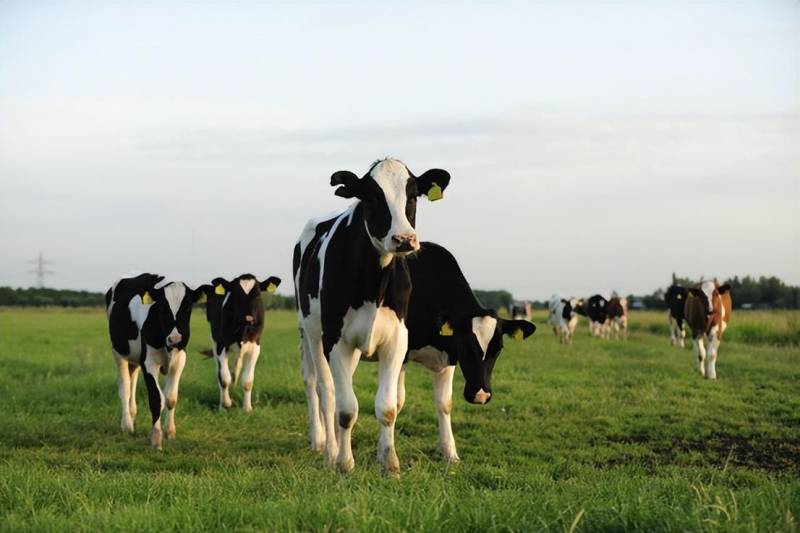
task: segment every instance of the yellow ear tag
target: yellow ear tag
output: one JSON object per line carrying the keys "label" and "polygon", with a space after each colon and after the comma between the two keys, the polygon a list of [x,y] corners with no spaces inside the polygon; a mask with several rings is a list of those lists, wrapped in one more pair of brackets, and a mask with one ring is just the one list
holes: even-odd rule
{"label": "yellow ear tag", "polygon": [[522,330],[523,329],[518,329],[513,333],[513,337],[515,341],[520,341],[524,340],[524,334]]}
{"label": "yellow ear tag", "polygon": [[270,294],[275,292],[277,288],[277,287],[274,283],[270,283],[267,288],[267,292],[270,293]]}
{"label": "yellow ear tag", "polygon": [[225,293],[225,289],[222,284],[218,284],[215,288],[214,291],[216,295],[224,295]]}
{"label": "yellow ear tag", "polygon": [[435,201],[439,200],[443,198],[443,192],[440,186],[435,182],[433,182],[427,193],[427,198],[431,201]]}
{"label": "yellow ear tag", "polygon": [[439,334],[442,336],[453,336],[454,333],[449,323],[450,322],[445,322],[441,327]]}
{"label": "yellow ear tag", "polygon": [[153,299],[152,298],[149,293],[147,291],[143,294],[142,299],[142,303],[145,305],[149,305],[154,303]]}
{"label": "yellow ear tag", "polygon": [[202,292],[201,295],[196,302],[198,304],[206,303],[207,301],[207,297],[205,292]]}

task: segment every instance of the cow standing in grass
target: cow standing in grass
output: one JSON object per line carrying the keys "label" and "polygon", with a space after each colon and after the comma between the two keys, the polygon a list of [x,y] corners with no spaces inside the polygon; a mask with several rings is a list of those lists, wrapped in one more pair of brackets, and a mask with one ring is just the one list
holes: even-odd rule
{"label": "cow standing in grass", "polygon": [[[709,379],[717,379],[715,366],[720,343],[732,314],[732,302],[729,284],[721,285],[715,280],[702,282],[698,288],[690,288],[685,305],[685,319],[692,332],[693,343],[697,359],[697,368],[701,375]],[[706,351],[705,340],[708,345]]]}
{"label": "cow standing in grass", "polygon": [[609,338],[613,335],[616,340],[621,337],[626,341],[628,334],[628,302],[627,298],[621,298],[614,292],[607,305],[608,334]]}
{"label": "cow standing in grass", "polygon": [[[434,243],[423,242],[419,252],[407,259],[413,288],[408,311],[409,351],[406,359],[422,365],[431,372],[439,427],[439,446],[445,460],[452,463],[459,461],[451,425],[452,391],[456,364],[460,367],[465,381],[463,396],[468,403],[484,405],[491,400],[493,393],[491,382],[493,370],[503,348],[504,335],[520,340],[527,338],[535,332],[536,326],[527,320],[507,320],[498,317],[494,310],[484,308],[474,295],[456,260],[448,250]],[[398,410],[402,407],[405,396],[405,364],[398,383]]]}
{"label": "cow standing in grass", "polygon": [[608,302],[603,296],[596,294],[589,298],[586,302],[585,308],[590,324],[590,335],[596,337],[607,337]]}
{"label": "cow standing in grass", "polygon": [[352,378],[360,358],[377,358],[379,362],[379,382],[375,402],[375,413],[380,425],[377,457],[385,472],[399,472],[399,463],[394,446],[394,428],[399,406],[398,382],[408,347],[406,320],[411,283],[406,256],[418,250],[419,243],[415,227],[417,196],[424,194],[432,201],[440,198],[451,177],[445,170],[433,169],[417,177],[399,160],[386,159],[375,162],[361,179],[349,171],[338,171],[330,177],[337,196],[357,200],[340,215],[308,221],[294,250],[293,266],[301,338],[302,364],[306,388],[312,449],[324,449],[325,461],[345,472],[351,471],[355,464],[351,448],[351,435],[358,416],[358,403],[353,389]]}
{"label": "cow standing in grass", "polygon": [[685,327],[685,304],[689,293],[687,289],[678,285],[671,285],[668,289],[665,295],[665,300],[668,306],[668,319],[670,327],[670,345],[685,348],[685,338],[686,334]]}
{"label": "cow standing in grass", "polygon": [[579,300],[573,299],[567,300],[555,295],[551,299],[548,306],[549,312],[549,321],[553,329],[555,335],[559,342],[565,344],[571,344],[578,321],[578,315],[576,309]]}
{"label": "cow standing in grass", "polygon": [[274,276],[260,281],[251,274],[243,274],[230,281],[223,278],[215,278],[207,291],[207,318],[210,326],[217,369],[217,379],[220,391],[220,409],[229,409],[232,405],[229,390],[231,383],[231,375],[228,360],[228,353],[234,345],[238,350],[235,366],[233,383],[239,383],[241,377],[243,392],[243,409],[247,412],[252,410],[251,398],[256,365],[261,349],[261,337],[264,325],[264,307],[262,299],[262,292],[273,293],[282,280]]}
{"label": "cow standing in grass", "polygon": [[[193,305],[201,296],[206,286],[194,291],[181,282],[166,281],[163,276],[145,273],[137,276],[119,279],[105,295],[106,306],[112,350],[118,371],[118,390],[122,408],[121,428],[123,432],[133,432],[137,409],[136,402],[136,387],[140,367],[144,376],[152,418],[151,445],[158,449],[162,448],[161,414],[165,405],[167,409],[166,431],[168,440],[176,436],[175,415],[179,383],[186,360],[185,349],[190,339],[190,319]],[[158,381],[159,373],[167,375],[163,393]]]}

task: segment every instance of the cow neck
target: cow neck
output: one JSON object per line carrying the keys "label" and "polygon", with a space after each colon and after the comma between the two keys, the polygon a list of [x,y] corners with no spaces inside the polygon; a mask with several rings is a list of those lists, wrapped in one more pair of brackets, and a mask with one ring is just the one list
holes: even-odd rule
{"label": "cow neck", "polygon": [[347,256],[356,275],[355,282],[352,287],[357,294],[352,295],[353,307],[355,308],[365,301],[374,301],[377,307],[386,307],[393,310],[400,319],[405,319],[407,314],[408,302],[411,290],[411,282],[406,259],[395,254],[385,267],[381,265],[382,257],[373,244],[364,222],[363,207],[359,204],[355,210],[350,227],[356,229],[356,233],[354,241],[354,253]]}

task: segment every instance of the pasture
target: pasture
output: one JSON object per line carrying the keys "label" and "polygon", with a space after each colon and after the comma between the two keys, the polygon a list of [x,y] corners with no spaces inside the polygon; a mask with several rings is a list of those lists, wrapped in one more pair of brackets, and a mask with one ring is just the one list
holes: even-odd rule
{"label": "pasture", "polygon": [[[354,434],[355,473],[345,476],[323,467],[320,458],[308,450],[304,391],[300,373],[295,316],[289,312],[268,312],[264,345],[255,380],[253,413],[216,411],[218,395],[213,361],[199,354],[211,345],[203,311],[196,309],[177,413],[177,441],[166,441],[162,453],[148,447],[149,414],[141,380],[136,435],[121,435],[115,371],[102,310],[0,310],[0,531],[290,530],[472,530],[547,530],[552,531],[649,530],[797,531],[800,510],[800,314],[735,312],[719,354],[717,382],[704,381],[695,373],[693,352],[669,347],[664,313],[633,312],[628,343],[590,339],[583,318],[572,346],[557,345],[541,311],[534,318],[539,331],[524,343],[508,341],[493,376],[494,398],[487,406],[468,405],[461,397],[463,380],[457,371],[452,422],[462,463],[450,467],[440,459],[430,379],[426,370],[411,364],[407,376],[407,401],[397,424],[397,449],[403,469],[399,479],[383,477],[373,457],[378,431],[372,407],[378,365],[361,363],[355,377],[361,412]],[[233,400],[241,404],[241,389],[236,387]]]}

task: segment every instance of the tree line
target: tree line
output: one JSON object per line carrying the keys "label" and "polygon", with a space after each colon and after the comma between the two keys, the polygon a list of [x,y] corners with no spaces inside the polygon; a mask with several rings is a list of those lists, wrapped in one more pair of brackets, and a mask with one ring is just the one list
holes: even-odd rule
{"label": "tree line", "polygon": [[[735,308],[771,309],[773,308],[800,309],[800,287],[788,285],[775,276],[747,276],[741,277],[735,276],[721,282],[731,285]],[[104,293],[97,292],[44,288],[22,288],[0,287],[0,306],[33,307],[57,306],[62,307],[87,307],[104,305]],[[505,290],[474,290],[475,295],[484,307],[496,309],[509,309],[514,299],[511,293]],[[627,295],[630,303],[636,302],[649,309],[666,309],[664,298],[667,287],[662,287],[647,295]],[[295,309],[295,297],[278,294],[263,294],[265,309]],[[671,282],[687,287],[697,286],[699,281],[673,274]],[[547,308],[547,301],[533,301],[534,307]]]}

